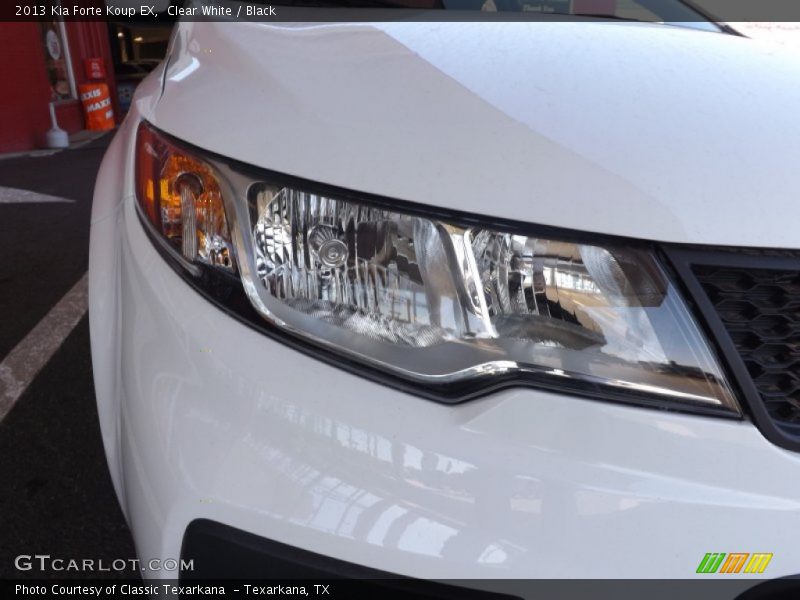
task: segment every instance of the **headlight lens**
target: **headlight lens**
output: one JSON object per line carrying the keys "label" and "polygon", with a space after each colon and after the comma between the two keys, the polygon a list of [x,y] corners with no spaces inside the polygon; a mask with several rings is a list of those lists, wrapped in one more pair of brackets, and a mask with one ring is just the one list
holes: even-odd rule
{"label": "headlight lens", "polygon": [[[524,231],[445,220],[385,205],[313,193],[297,185],[244,175],[221,164],[217,169],[168,143],[170,157],[159,170],[162,205],[186,207],[185,172],[197,174],[204,191],[192,197],[213,203],[222,196],[218,180],[227,178],[231,192],[224,203],[235,234],[230,237],[224,211],[208,232],[209,217],[197,220],[198,242],[215,234],[228,259],[236,252],[244,291],[262,318],[278,329],[323,347],[333,356],[367,365],[428,390],[457,390],[458,397],[469,396],[500,383],[530,382],[553,389],[568,389],[606,398],[738,414],[735,399],[713,354],[677,290],[650,249],[528,235]],[[194,260],[214,264],[213,253],[196,251]],[[148,218],[156,212],[140,201]],[[147,184],[140,191],[147,201]]]}

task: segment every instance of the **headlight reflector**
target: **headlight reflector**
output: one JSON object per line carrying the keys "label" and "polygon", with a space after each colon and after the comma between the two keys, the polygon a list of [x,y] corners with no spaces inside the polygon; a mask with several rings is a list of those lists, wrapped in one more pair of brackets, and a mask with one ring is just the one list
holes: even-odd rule
{"label": "headlight reflector", "polygon": [[737,406],[712,353],[680,297],[651,251],[617,246],[601,246],[523,235],[481,226],[468,226],[306,192],[287,186],[255,184],[249,192],[250,245],[247,254],[253,257],[251,296],[260,312],[275,324],[409,379],[436,385],[526,374],[557,387],[592,385],[614,394],[641,394],[734,410]]}

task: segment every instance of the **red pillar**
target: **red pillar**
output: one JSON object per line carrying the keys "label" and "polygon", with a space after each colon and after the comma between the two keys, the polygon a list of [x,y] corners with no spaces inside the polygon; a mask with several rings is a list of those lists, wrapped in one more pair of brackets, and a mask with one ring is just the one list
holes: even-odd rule
{"label": "red pillar", "polygon": [[78,21],[66,23],[67,35],[69,40],[76,85],[89,82],[84,66],[84,58],[101,58],[104,64],[106,75],[104,82],[108,85],[115,117],[119,123],[121,113],[118,105],[114,74],[113,61],[109,41],[107,23],[100,21],[89,21],[85,22]]}

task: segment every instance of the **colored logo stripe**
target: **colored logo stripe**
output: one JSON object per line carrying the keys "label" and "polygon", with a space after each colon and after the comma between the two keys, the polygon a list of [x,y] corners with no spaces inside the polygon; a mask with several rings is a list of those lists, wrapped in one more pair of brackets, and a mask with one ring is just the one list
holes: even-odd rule
{"label": "colored logo stripe", "polygon": [[763,573],[774,555],[771,553],[753,553],[745,569],[745,573]]}
{"label": "colored logo stripe", "polygon": [[759,574],[765,571],[773,556],[773,553],[756,553],[752,554],[746,553],[706,553],[697,568],[696,573],[711,574],[719,572],[721,574],[739,574],[744,567],[744,573],[753,574]]}
{"label": "colored logo stripe", "polygon": [[721,568],[720,573],[726,573],[728,574],[739,573],[744,565],[750,553],[730,553]]}
{"label": "colored logo stripe", "polygon": [[701,561],[696,571],[698,573],[716,573],[726,555],[725,553],[707,553]]}

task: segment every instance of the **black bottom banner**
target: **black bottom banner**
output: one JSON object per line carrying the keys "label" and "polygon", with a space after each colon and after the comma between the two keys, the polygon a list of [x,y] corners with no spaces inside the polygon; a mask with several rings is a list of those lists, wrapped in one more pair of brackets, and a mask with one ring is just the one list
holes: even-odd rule
{"label": "black bottom banner", "polygon": [[524,599],[661,600],[777,600],[800,599],[800,578],[765,580],[730,579],[724,580],[584,580],[450,580],[434,581],[414,579],[342,579],[333,577],[326,580],[149,580],[71,579],[57,580],[7,580],[0,582],[1,597],[30,598],[210,598],[225,597],[234,598],[269,597],[290,600],[385,600],[520,600]]}

